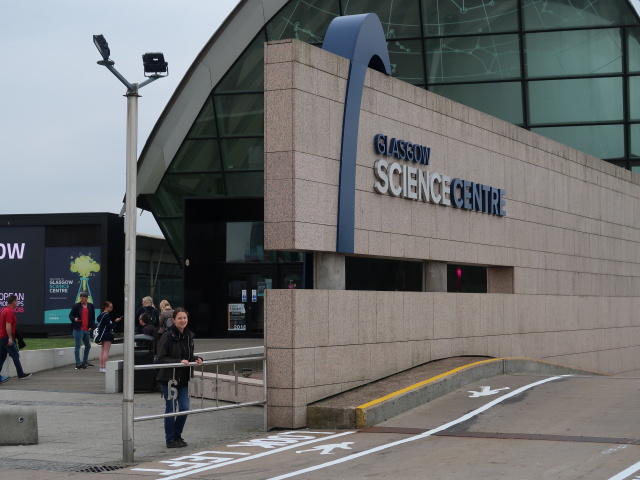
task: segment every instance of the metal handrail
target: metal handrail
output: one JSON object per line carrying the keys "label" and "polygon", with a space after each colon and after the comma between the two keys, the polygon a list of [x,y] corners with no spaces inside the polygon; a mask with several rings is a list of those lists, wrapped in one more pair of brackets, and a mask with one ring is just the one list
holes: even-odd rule
{"label": "metal handrail", "polygon": [[[153,364],[134,365],[134,370],[141,370],[174,368],[201,367],[201,378],[204,378],[204,367],[210,365],[216,365],[215,390],[216,407],[203,407],[204,397],[204,388],[200,394],[201,408],[178,412],[142,416],[133,418],[134,422],[150,420],[194,414],[251,406],[264,405],[263,421],[264,423],[264,431],[268,430],[267,415],[267,389],[266,366],[266,355],[262,355],[258,355],[230,358],[215,360],[204,360],[201,365],[196,362],[191,362],[187,365],[183,363]],[[236,397],[238,393],[238,372],[235,364],[245,362],[254,361],[262,359],[263,365],[263,399],[260,401],[237,403],[230,405],[219,406],[218,397],[219,364],[233,364],[233,371],[235,374],[234,382],[236,386]]]}
{"label": "metal handrail", "polygon": [[[214,360],[203,360],[202,366],[209,365],[219,364],[238,363],[256,360],[266,360],[266,355],[256,355],[254,356],[248,356],[231,358]],[[181,363],[170,363],[148,364],[134,365],[135,370],[158,369],[165,368],[174,368],[200,366],[197,362],[190,362],[188,365]]]}

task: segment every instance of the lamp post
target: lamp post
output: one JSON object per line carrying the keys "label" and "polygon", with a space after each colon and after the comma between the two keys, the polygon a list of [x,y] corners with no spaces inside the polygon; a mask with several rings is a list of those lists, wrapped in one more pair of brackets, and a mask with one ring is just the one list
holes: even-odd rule
{"label": "lamp post", "polygon": [[111,71],[126,87],[127,109],[126,156],[125,239],[125,274],[124,307],[125,311],[124,334],[123,395],[122,422],[123,458],[124,463],[132,463],[134,459],[134,373],[135,299],[136,228],[137,168],[138,92],[140,88],[158,79],[168,75],[168,65],[162,53],[145,53],[143,57],[144,76],[148,79],[139,84],[128,82],[114,67],[115,62],[110,59],[110,49],[103,35],[93,35],[93,41],[103,59],[97,62]]}

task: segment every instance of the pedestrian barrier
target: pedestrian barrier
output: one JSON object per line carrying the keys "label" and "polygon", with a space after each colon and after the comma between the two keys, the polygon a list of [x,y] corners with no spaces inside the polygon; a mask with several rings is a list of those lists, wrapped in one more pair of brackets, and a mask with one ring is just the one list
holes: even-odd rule
{"label": "pedestrian barrier", "polygon": [[[192,367],[200,370],[198,377],[194,377],[197,385],[190,391],[195,398],[200,398],[200,408],[179,412],[134,417],[134,422],[144,421],[185,415],[196,414],[252,406],[264,405],[264,429],[267,430],[267,394],[266,355],[247,356],[214,360],[204,360],[201,366],[194,362],[187,365],[180,363],[135,365],[134,370],[164,369],[169,368],[175,369]],[[219,372],[219,366],[223,364],[232,364],[234,374],[230,383],[235,389],[235,398],[239,398],[239,391],[240,385],[239,372],[235,365],[258,361],[262,361],[262,398],[255,400],[249,400],[220,406],[219,390],[223,380]],[[216,401],[216,407],[204,407],[204,398],[210,398]],[[210,391],[213,395],[205,396],[204,379],[209,378]],[[205,372],[205,367],[215,366],[215,374]]]}

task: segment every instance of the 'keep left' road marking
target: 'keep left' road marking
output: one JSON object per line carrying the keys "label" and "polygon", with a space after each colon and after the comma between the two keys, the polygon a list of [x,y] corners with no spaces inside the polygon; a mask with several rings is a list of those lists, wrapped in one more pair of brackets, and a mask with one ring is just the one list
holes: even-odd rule
{"label": "'keep left' road marking", "polygon": [[469,396],[469,398],[475,398],[485,396],[493,395],[498,393],[503,390],[507,390],[511,388],[505,387],[492,390],[490,386],[481,386],[479,391],[469,391],[472,395]]}
{"label": "'keep left' road marking", "polygon": [[314,447],[310,449],[297,451],[296,453],[312,452],[317,451],[322,452],[319,454],[324,455],[333,454],[333,450],[336,449],[349,450],[352,448],[348,446],[355,442],[342,442],[344,443],[336,444],[322,445]]}
{"label": "'keep left' road marking", "polygon": [[[258,438],[227,445],[227,448],[243,448],[244,451],[206,451],[159,462],[166,465],[166,468],[133,468],[134,471],[141,471],[159,474],[163,480],[174,480],[195,474],[237,463],[249,461],[288,450],[336,438],[355,433],[355,431],[340,432],[306,431],[295,431],[283,432],[263,438]],[[258,453],[246,452],[256,448],[263,449]]]}

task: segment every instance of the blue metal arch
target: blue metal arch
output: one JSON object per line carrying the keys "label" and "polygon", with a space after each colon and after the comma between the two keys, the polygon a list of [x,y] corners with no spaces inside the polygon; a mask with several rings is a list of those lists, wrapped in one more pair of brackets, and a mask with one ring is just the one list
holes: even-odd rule
{"label": "blue metal arch", "polygon": [[332,21],[326,33],[322,48],[350,60],[350,64],[345,101],[341,148],[340,181],[339,185],[337,241],[336,251],[343,253],[354,253],[356,161],[360,111],[365,76],[367,68],[372,68],[388,75],[391,74],[390,61],[384,32],[380,21],[375,13],[338,17]]}

